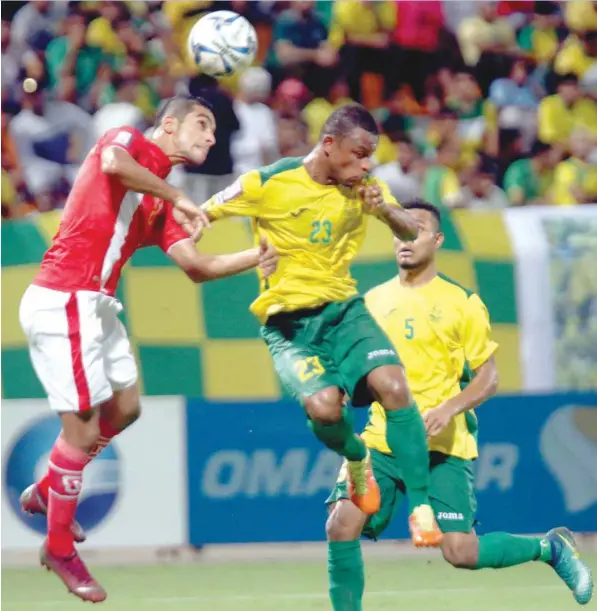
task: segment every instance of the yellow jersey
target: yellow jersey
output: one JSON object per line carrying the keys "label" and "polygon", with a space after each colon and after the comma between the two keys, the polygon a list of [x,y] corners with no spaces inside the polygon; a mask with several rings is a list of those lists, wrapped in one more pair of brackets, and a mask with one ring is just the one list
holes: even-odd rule
{"label": "yellow jersey", "polygon": [[[268,167],[246,173],[229,187],[206,202],[202,208],[214,219],[237,216],[251,217],[257,242],[263,235],[281,254],[277,270],[267,281],[261,279],[260,295],[251,305],[251,310],[263,324],[273,314],[307,308],[315,308],[327,303],[343,301],[357,294],[356,283],[350,273],[350,267],[363,242],[366,232],[367,215],[355,188],[319,184],[310,177],[303,163],[303,158],[285,158]],[[386,204],[398,205],[385,183],[376,180],[382,191]]]}
{"label": "yellow jersey", "polygon": [[[398,277],[372,289],[364,298],[369,310],[393,343],[404,365],[409,387],[421,413],[438,406],[461,392],[461,384],[471,380],[474,371],[489,359],[499,346],[491,340],[488,311],[480,298],[442,275],[438,275],[426,285],[413,288],[402,286]],[[429,449],[465,459],[475,459],[478,455],[476,436],[477,420],[473,410],[453,417],[447,428],[438,435],[429,439]],[[387,454],[391,453],[386,441],[386,415],[382,406],[375,402],[370,409],[370,419],[362,436],[367,446]]]}
{"label": "yellow jersey", "polygon": [[566,144],[567,140],[574,129],[581,128],[597,135],[597,103],[587,98],[581,98],[571,108],[567,107],[562,99],[557,94],[544,98],[540,103],[538,109],[538,136],[544,142],[550,144]]}
{"label": "yellow jersey", "polygon": [[552,194],[553,204],[561,206],[567,206],[579,204],[572,191],[572,187],[580,187],[591,199],[591,201],[597,201],[597,167],[578,158],[570,157],[568,160],[561,162],[556,166]]}

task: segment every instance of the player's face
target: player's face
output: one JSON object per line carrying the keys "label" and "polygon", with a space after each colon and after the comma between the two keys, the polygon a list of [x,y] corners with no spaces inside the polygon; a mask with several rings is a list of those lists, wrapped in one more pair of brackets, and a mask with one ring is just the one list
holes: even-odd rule
{"label": "player's face", "polygon": [[408,212],[415,218],[419,231],[417,239],[411,242],[405,242],[394,237],[394,244],[397,261],[400,268],[408,270],[416,269],[425,265],[432,261],[435,255],[436,250],[440,248],[443,243],[444,237],[439,230],[436,218],[432,213],[426,210],[414,209]]}
{"label": "player's face", "polygon": [[212,112],[208,109],[198,105],[194,109],[189,112],[179,124],[175,134],[176,142],[179,154],[191,163],[198,165],[202,164],[205,160],[211,147],[215,144],[215,119]]}
{"label": "player's face", "polygon": [[324,149],[328,154],[332,176],[337,183],[345,186],[352,187],[358,184],[370,173],[372,165],[371,158],[377,146],[378,137],[361,128],[357,128],[350,134],[340,139],[326,137],[323,143]]}

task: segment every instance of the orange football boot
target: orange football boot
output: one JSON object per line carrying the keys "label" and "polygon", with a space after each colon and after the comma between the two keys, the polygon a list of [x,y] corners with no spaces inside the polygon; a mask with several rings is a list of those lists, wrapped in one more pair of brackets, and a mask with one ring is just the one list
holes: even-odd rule
{"label": "orange football boot", "polygon": [[411,534],[412,541],[415,547],[439,547],[443,541],[443,535],[435,519],[433,509],[428,505],[420,505],[415,507],[409,518],[409,527]]}
{"label": "orange football boot", "polygon": [[360,461],[348,461],[348,489],[350,496],[352,502],[367,515],[372,515],[378,512],[380,508],[381,500],[380,490],[375,478],[371,466],[370,455],[368,451],[366,457]]}

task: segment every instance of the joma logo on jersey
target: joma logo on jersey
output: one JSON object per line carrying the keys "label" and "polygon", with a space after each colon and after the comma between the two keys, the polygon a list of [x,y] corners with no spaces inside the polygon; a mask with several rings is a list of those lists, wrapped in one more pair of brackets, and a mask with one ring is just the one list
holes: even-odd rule
{"label": "joma logo on jersey", "polygon": [[383,349],[379,350],[376,350],[369,352],[367,356],[368,360],[374,360],[372,359],[388,356],[394,356],[396,355],[395,351],[387,349]]}
{"label": "joma logo on jersey", "polygon": [[463,521],[464,519],[463,515],[462,513],[450,512],[438,512],[437,517],[440,520],[459,521]]}

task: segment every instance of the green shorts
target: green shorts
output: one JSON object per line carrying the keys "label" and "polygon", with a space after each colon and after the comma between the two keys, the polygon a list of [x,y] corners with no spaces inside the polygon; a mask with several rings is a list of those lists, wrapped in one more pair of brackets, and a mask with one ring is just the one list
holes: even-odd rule
{"label": "green shorts", "polygon": [[[454,532],[470,533],[476,523],[475,516],[477,504],[474,488],[474,480],[472,468],[472,461],[446,455],[439,452],[430,452],[430,500],[439,526],[443,533]],[[381,506],[379,511],[368,519],[363,531],[363,536],[376,540],[387,527],[405,495],[405,487],[394,457],[371,449],[372,468],[381,491]],[[343,466],[333,490],[325,504],[332,504],[340,500],[349,498],[346,475],[348,470]]]}
{"label": "green shorts", "polygon": [[353,405],[357,407],[368,406],[374,399],[367,388],[366,377],[372,370],[384,365],[401,365],[400,361],[392,344],[368,311],[361,296],[356,296],[343,302],[330,303],[315,309],[307,309],[271,316],[261,330],[261,335],[268,347],[278,374],[287,391],[300,401],[327,387],[334,386],[345,390],[351,398]]}

